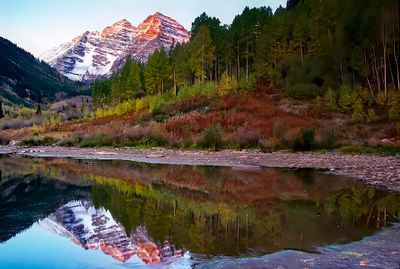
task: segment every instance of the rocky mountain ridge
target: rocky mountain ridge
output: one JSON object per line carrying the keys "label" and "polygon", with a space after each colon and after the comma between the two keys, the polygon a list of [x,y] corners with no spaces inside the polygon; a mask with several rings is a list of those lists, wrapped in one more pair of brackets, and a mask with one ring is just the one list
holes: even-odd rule
{"label": "rocky mountain ridge", "polygon": [[146,62],[149,56],[157,49],[163,48],[169,50],[174,44],[188,42],[190,38],[190,33],[174,19],[173,19],[158,12],[153,15],[148,16],[137,28],[125,19],[119,21],[105,28],[101,31],[87,31],[68,42],[43,53],[40,58],[55,68],[62,74],[73,80],[80,81],[92,81],[100,77],[105,77],[111,74],[122,66],[129,55],[135,60],[139,62]]}

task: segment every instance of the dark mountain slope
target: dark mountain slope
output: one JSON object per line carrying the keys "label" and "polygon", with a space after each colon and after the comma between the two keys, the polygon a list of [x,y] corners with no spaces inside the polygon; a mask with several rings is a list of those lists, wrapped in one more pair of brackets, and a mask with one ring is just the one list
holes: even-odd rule
{"label": "dark mountain slope", "polygon": [[64,96],[75,95],[80,93],[85,89],[85,85],[73,82],[61,75],[54,69],[42,61],[37,60],[33,55],[20,48],[8,40],[0,37],[0,96],[13,103],[29,105],[38,102],[44,102]]}

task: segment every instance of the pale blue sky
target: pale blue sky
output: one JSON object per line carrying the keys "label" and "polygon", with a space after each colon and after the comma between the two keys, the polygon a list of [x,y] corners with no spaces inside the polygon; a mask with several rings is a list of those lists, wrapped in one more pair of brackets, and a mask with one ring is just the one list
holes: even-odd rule
{"label": "pale blue sky", "polygon": [[175,19],[189,30],[194,19],[204,11],[211,16],[217,17],[225,24],[230,24],[236,14],[240,14],[245,6],[254,7],[271,6],[274,11],[279,5],[286,6],[286,0],[170,0],[166,1],[146,0],[31,0],[0,0],[0,36],[8,39],[37,56],[44,51],[67,41],[87,30],[99,30],[121,19],[125,18],[136,26],[148,16],[158,11]]}

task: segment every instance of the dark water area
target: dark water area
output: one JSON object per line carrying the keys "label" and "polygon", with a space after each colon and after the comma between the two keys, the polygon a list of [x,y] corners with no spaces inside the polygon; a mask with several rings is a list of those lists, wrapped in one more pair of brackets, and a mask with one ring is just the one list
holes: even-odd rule
{"label": "dark water area", "polygon": [[[359,244],[366,238],[377,238],[383,233],[391,232],[390,236],[400,237],[397,224],[400,210],[400,195],[377,190],[348,178],[314,170],[256,169],[243,169],[226,167],[158,165],[119,161],[101,161],[62,159],[39,159],[2,156],[0,162],[0,268],[201,268],[261,268],[269,265],[291,267],[300,264],[296,262],[324,257],[329,258],[327,249],[337,246],[349,252],[353,249],[359,252],[368,245]],[[354,255],[357,266],[363,256]],[[314,267],[326,267],[320,263],[314,263]],[[392,251],[393,257],[398,255]]]}

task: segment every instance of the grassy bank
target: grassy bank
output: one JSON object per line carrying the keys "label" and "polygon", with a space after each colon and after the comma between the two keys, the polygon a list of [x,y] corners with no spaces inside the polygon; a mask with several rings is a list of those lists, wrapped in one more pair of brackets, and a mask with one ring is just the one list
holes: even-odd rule
{"label": "grassy bank", "polygon": [[52,145],[87,147],[134,147],[139,148],[160,147],[180,149],[206,149],[210,150],[225,149],[257,149],[267,152],[282,150],[302,151],[317,150],[331,150],[340,149],[341,152],[354,154],[363,153],[391,155],[400,153],[398,141],[398,124],[384,120],[365,123],[354,123],[350,115],[331,111],[317,100],[299,102],[285,97],[281,92],[256,89],[252,91],[238,91],[227,94],[221,94],[215,84],[210,83],[202,87],[194,87],[183,90],[176,96],[167,93],[162,95],[148,96],[107,108],[98,109],[79,118],[67,121],[48,121],[40,125],[25,128],[0,131],[0,143],[6,144],[13,140],[18,140],[25,146]]}

